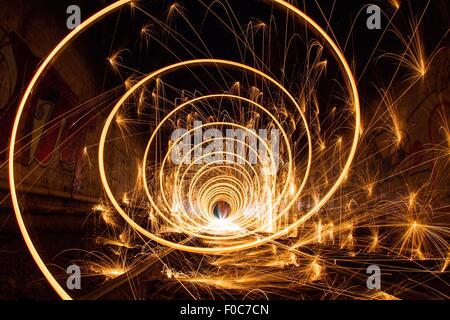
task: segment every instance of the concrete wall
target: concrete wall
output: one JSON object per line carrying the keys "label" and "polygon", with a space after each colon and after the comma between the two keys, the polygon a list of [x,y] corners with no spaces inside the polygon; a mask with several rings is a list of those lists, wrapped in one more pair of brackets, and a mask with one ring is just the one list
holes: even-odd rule
{"label": "concrete wall", "polygon": [[[97,144],[106,114],[102,109],[109,111],[108,105],[114,100],[104,101],[99,99],[85,104],[102,93],[103,74],[101,73],[105,66],[98,66],[91,58],[93,48],[79,40],[58,58],[44,78],[42,86],[45,90],[38,89],[34,96],[38,97],[40,101],[32,101],[24,121],[21,122],[21,138],[28,138],[24,135],[34,132],[31,139],[25,139],[27,157],[18,156],[16,170],[18,190],[27,191],[22,193],[24,210],[38,214],[56,214],[88,213],[92,207],[103,195],[98,173],[97,156]],[[0,1],[0,38],[2,42],[0,49],[2,56],[0,72],[2,86],[0,88],[0,117],[2,140],[4,145],[8,146],[10,128],[21,95],[37,65],[69,31],[66,27],[66,13],[58,8],[53,11],[43,7],[39,3],[25,0]],[[124,145],[116,144],[108,154],[108,170],[118,186],[116,190],[118,196],[133,187],[136,177],[125,169],[126,162],[130,159]],[[1,211],[10,213],[11,204],[8,198],[8,168],[6,163],[7,149],[3,146],[0,151],[0,191]],[[42,132],[37,128],[55,123],[55,130],[50,130],[46,126]],[[47,91],[58,98],[47,98]],[[45,132],[53,136],[46,140]],[[48,145],[52,143],[56,143],[53,149]],[[82,118],[90,112],[90,117]],[[134,146],[128,146],[130,150],[134,150]],[[18,144],[15,149],[19,149],[22,145]],[[80,114],[73,113],[83,109]],[[117,127],[114,135],[119,134]]]}

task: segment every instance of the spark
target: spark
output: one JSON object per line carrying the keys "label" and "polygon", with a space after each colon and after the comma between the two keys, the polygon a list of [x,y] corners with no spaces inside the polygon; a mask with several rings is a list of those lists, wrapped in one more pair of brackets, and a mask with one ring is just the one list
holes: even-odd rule
{"label": "spark", "polygon": [[[286,294],[289,290],[298,293],[307,285],[329,296],[377,299],[398,299],[393,295],[380,291],[368,294],[353,289],[347,280],[354,270],[345,266],[346,262],[359,263],[385,256],[386,266],[391,262],[437,261],[435,271],[445,273],[448,266],[448,228],[432,220],[442,208],[427,207],[438,187],[430,182],[430,191],[423,188],[405,191],[396,171],[377,167],[381,152],[368,150],[382,140],[388,144],[390,158],[400,157],[408,146],[408,129],[400,98],[405,93],[397,88],[376,88],[382,94],[386,115],[381,117],[382,129],[390,136],[378,138],[379,127],[363,127],[356,83],[351,69],[337,43],[307,15],[287,2],[275,0],[321,39],[305,43],[307,58],[299,73],[290,63],[289,52],[297,52],[296,32],[285,46],[272,36],[277,26],[275,17],[268,23],[252,18],[244,35],[231,23],[223,25],[236,41],[242,62],[216,59],[208,51],[207,41],[190,21],[185,7],[176,2],[169,6],[166,19],[142,26],[136,37],[150,54],[160,46],[150,47],[150,38],[173,55],[171,46],[176,41],[192,59],[157,68],[149,74],[136,70],[125,81],[120,74],[129,49],[118,50],[107,58],[111,68],[120,75],[124,95],[114,100],[99,139],[98,163],[101,183],[107,198],[92,208],[102,234],[96,237],[95,250],[106,252],[104,257],[99,255],[90,263],[92,272],[105,278],[106,283],[123,275],[131,278],[129,260],[141,265],[154,258],[164,264],[161,275],[186,288],[194,298],[206,292],[214,297],[226,290],[236,290],[243,294],[259,290],[265,294]],[[280,130],[282,143],[276,156],[271,148],[275,141],[271,136],[257,141],[263,147],[268,156],[255,166],[236,151],[206,151],[196,157],[196,146],[189,139],[187,154],[196,160],[177,165],[170,156],[182,144],[167,137],[171,129],[186,128],[186,135],[212,128],[238,128],[249,135],[246,139],[229,138],[235,144],[239,143],[251,155],[251,133],[259,128]],[[71,298],[55,279],[35,250],[23,221],[14,176],[14,157],[20,118],[40,76],[64,47],[68,46],[76,34],[122,4],[129,3],[139,14],[150,15],[133,1],[121,1],[90,19],[55,48],[36,73],[20,104],[12,135],[10,157],[10,180],[14,209],[27,244],[41,270],[61,297]],[[413,21],[414,31],[409,39],[402,35],[403,52],[384,55],[396,59],[406,70],[406,79],[414,81],[426,78],[434,55],[427,57],[417,21]],[[336,82],[325,71],[335,64],[345,80],[339,90],[339,99],[331,98],[330,110],[321,111],[321,81]],[[121,170],[127,170],[131,186],[117,179],[110,170],[110,151],[118,140],[125,145]],[[278,80],[269,59],[278,46],[284,50],[283,74]],[[184,80],[187,88],[192,81],[192,90],[177,86],[164,78],[168,74],[187,71]],[[447,124],[442,122],[441,132],[450,151],[450,136]],[[142,137],[144,132],[147,145],[134,148],[136,136]],[[200,162],[219,154],[224,160],[216,163]],[[225,145],[218,139],[209,139],[200,145],[211,147],[214,142]],[[279,155],[276,174],[265,175],[275,167],[275,157]],[[192,33],[196,40],[190,43],[185,33]],[[183,28],[174,25],[175,17],[180,18]],[[393,8],[400,9],[400,1],[391,1]],[[217,202],[225,212],[214,213]],[[156,31],[161,28],[166,38],[160,39]],[[325,50],[330,50],[332,58],[325,59]],[[215,82],[221,91],[207,87]],[[168,251],[172,258],[166,262],[163,258]],[[411,272],[426,270],[416,266]],[[210,7],[210,18],[217,13]],[[264,54],[254,53],[260,46]],[[303,76],[290,79],[291,73]],[[224,161],[231,155],[235,161]],[[252,59],[251,67],[244,63]],[[442,170],[437,161],[432,164]],[[221,84],[221,75],[227,79]],[[203,124],[196,129],[195,122]]]}
{"label": "spark", "polygon": [[392,5],[396,10],[400,9],[400,0],[390,0],[390,1]]}
{"label": "spark", "polygon": [[114,267],[91,267],[91,271],[98,274],[102,275],[108,280],[114,279],[126,273],[127,271],[125,268],[118,266]]}
{"label": "spark", "polygon": [[123,62],[123,55],[130,50],[125,49],[120,49],[114,53],[109,57],[107,59],[111,67],[115,72],[119,73],[119,69]]}
{"label": "spark", "polygon": [[128,199],[128,194],[125,192],[123,195],[122,199],[122,203],[126,205],[129,205],[131,202],[129,198]]}
{"label": "spark", "polygon": [[323,265],[320,262],[320,256],[315,256],[313,260],[308,267],[309,281],[313,282],[318,281],[323,277],[324,269]]}

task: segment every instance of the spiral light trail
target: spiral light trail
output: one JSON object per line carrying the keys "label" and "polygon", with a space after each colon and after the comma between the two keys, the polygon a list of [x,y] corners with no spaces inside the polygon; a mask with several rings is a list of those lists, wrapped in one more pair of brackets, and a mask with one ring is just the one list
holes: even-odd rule
{"label": "spiral light trail", "polygon": [[[246,29],[233,23],[233,8],[228,2],[220,3],[229,16],[224,18],[213,10],[214,4],[195,3],[206,10],[200,27],[190,20],[181,4],[175,3],[169,7],[165,20],[154,17],[145,7],[145,1],[119,0],[96,13],[67,35],[51,52],[36,71],[22,97],[13,126],[9,151],[9,182],[15,214],[28,248],[42,273],[62,299],[74,299],[39,253],[27,226],[18,186],[24,179],[18,172],[15,160],[21,151],[20,130],[27,105],[48,70],[86,32],[121,9],[152,20],[141,29],[141,51],[155,44],[175,57],[166,64],[163,55],[138,56],[138,60],[152,57],[157,68],[135,69],[124,64],[127,49],[118,50],[107,59],[111,69],[121,77],[121,69],[129,76],[119,90],[102,93],[99,99],[112,102],[101,112],[102,128],[95,144],[102,197],[92,211],[100,215],[106,227],[96,243],[112,249],[103,253],[91,252],[97,259],[89,265],[91,272],[106,278],[111,287],[93,293],[91,297],[101,297],[103,293],[139,275],[149,260],[164,264],[162,277],[174,279],[195,298],[198,287],[215,298],[214,289],[258,296],[251,286],[257,284],[270,284],[264,295],[278,291],[277,283],[290,283],[293,287],[315,285],[330,299],[339,296],[355,298],[396,298],[382,291],[376,296],[365,296],[325,277],[326,272],[334,268],[345,275],[354,269],[337,266],[342,260],[331,250],[316,248],[327,245],[357,258],[358,254],[376,254],[388,236],[399,240],[387,249],[387,256],[408,257],[423,261],[436,250],[444,273],[448,265],[448,228],[432,227],[409,218],[419,207],[416,193],[412,192],[406,201],[406,223],[384,221],[382,209],[371,205],[377,185],[388,179],[359,171],[359,166],[374,157],[357,152],[375,125],[363,121],[357,79],[331,29],[324,29],[307,14],[292,4],[282,0],[261,1],[261,8],[269,7],[273,15],[268,23],[254,19]],[[395,123],[386,128],[392,148],[400,148],[403,142],[402,126],[395,104],[399,100],[380,88],[381,100],[389,106],[379,119],[387,117]],[[235,57],[214,53],[214,43],[223,40],[206,37],[209,19],[215,20],[238,44]],[[427,71],[416,66],[425,63],[413,58],[418,50],[408,48],[402,60],[410,58],[415,76],[406,77],[414,85]],[[123,192],[125,186],[114,174],[117,165],[128,175],[136,178],[133,189]],[[286,31],[284,43],[273,40],[277,20],[281,15]],[[120,146],[125,150],[129,161],[116,165],[113,153]],[[379,206],[389,213],[398,209],[402,204],[379,201]],[[362,225],[374,232],[362,240],[356,230]],[[400,59],[397,54],[384,54],[383,58]],[[177,29],[177,22],[185,24],[188,31]],[[304,53],[292,48],[300,44],[305,47]],[[406,230],[400,237],[393,234],[406,226]],[[269,63],[276,59],[282,67],[276,68]],[[260,54],[255,39],[261,36]],[[164,259],[171,255],[177,256],[171,263]],[[297,57],[304,65],[299,72]],[[195,40],[186,40],[183,31]],[[159,37],[155,25],[163,30]],[[279,46],[283,54],[276,55]],[[178,49],[186,55],[176,55]],[[361,181],[362,187],[353,182]]]}

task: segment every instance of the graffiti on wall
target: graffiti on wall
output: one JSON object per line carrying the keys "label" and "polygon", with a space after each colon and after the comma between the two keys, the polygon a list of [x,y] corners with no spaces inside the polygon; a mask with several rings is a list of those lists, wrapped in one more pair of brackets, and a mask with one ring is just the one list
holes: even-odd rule
{"label": "graffiti on wall", "polygon": [[[80,191],[81,187],[83,167],[86,165],[83,154],[87,133],[92,129],[94,125],[78,124],[79,115],[74,112],[78,103],[78,97],[55,69],[49,69],[44,79],[38,86],[34,95],[25,111],[25,116],[20,131],[22,135],[18,141],[18,156],[17,161],[27,168],[31,168],[35,165],[46,167],[55,163],[59,169],[73,174],[73,184],[68,188],[72,191]],[[6,133],[11,130],[17,106],[22,92],[39,62],[38,58],[34,56],[29,47],[15,33],[6,33],[0,29],[0,125]],[[3,134],[0,138],[0,160],[6,161],[9,137]]]}

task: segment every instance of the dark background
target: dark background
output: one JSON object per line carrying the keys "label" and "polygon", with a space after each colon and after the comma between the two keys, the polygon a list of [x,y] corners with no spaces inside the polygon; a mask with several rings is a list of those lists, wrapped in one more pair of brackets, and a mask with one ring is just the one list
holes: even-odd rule
{"label": "dark background", "polygon": [[[367,15],[360,10],[367,4],[378,4],[387,14],[392,15],[394,9],[388,1],[375,1],[346,0],[330,1],[318,1],[320,8],[311,1],[298,1],[297,6],[304,9],[306,2],[306,12],[323,26],[327,25],[322,15],[331,16],[329,23],[338,43],[344,44],[354,23],[354,27],[345,54],[354,65],[358,76],[373,53],[373,49],[383,35],[378,52],[388,52],[401,50],[401,45],[395,36],[390,33],[384,34],[385,29],[368,31],[366,27]],[[12,213],[7,189],[2,189],[0,195],[1,204],[0,217],[0,299],[53,299],[57,297],[47,283],[31,258],[18,230]],[[112,1],[70,0],[52,1],[40,0],[19,2],[21,15],[17,15],[17,11],[1,11],[0,16],[0,26],[3,18],[16,22],[16,34],[30,33],[29,27],[39,24],[39,32],[45,32],[41,39],[37,34],[25,37],[31,47],[39,47],[38,60],[45,57],[44,52],[49,52],[67,32],[66,25],[66,7],[75,4],[81,6],[83,19],[90,16]],[[92,80],[98,90],[108,89],[117,85],[123,80],[118,77],[107,76],[107,61],[103,58],[112,52],[111,42],[116,47],[122,47],[135,43],[135,35],[144,22],[127,14],[107,18],[105,24],[109,24],[108,28],[104,26],[95,27],[77,43],[77,49],[92,68],[94,74],[105,74],[104,78]],[[441,40],[448,28],[448,17],[450,6],[448,0],[432,0],[422,25],[425,36],[425,50],[431,51]],[[363,75],[359,87],[363,105],[371,105],[370,102],[377,94],[373,84],[389,79],[394,69],[387,64],[372,63]],[[419,16],[428,1],[421,0],[402,1],[401,8],[395,19],[395,25],[406,34],[409,30],[409,20],[412,15]],[[128,55],[125,64],[144,70],[153,70],[156,65],[166,64],[166,60],[170,61],[171,57],[159,56],[150,59]],[[68,241],[61,231],[55,231],[55,226],[43,218],[41,227],[46,236],[41,241],[42,247],[51,246],[56,242]],[[239,1],[240,16],[260,16],[268,13],[254,5],[254,1]],[[220,37],[211,38],[211,42],[220,55],[226,57],[229,53],[228,48],[223,46]],[[150,1],[149,9],[165,12],[170,5],[171,1]],[[121,27],[113,34],[104,32],[119,21]],[[74,203],[68,206],[81,208],[87,211],[90,205]],[[0,0],[0,4],[9,8],[14,7],[9,0]],[[197,22],[201,18],[191,9],[190,18]],[[7,136],[10,132],[2,127],[0,134]],[[2,182],[6,182],[6,175],[1,175]],[[40,196],[36,201],[48,201]],[[384,17],[382,25],[386,27],[387,21]],[[210,30],[211,35],[220,30]],[[68,212],[59,212],[63,216]],[[67,248],[73,244],[67,243]]]}

